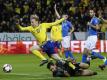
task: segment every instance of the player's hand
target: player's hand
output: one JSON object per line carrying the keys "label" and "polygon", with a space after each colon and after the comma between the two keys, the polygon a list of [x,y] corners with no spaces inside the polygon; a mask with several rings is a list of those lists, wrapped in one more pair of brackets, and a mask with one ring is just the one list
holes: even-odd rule
{"label": "player's hand", "polygon": [[87,25],[90,26],[90,22],[88,22]]}
{"label": "player's hand", "polygon": [[90,27],[93,27],[93,25],[89,22],[86,24]]}

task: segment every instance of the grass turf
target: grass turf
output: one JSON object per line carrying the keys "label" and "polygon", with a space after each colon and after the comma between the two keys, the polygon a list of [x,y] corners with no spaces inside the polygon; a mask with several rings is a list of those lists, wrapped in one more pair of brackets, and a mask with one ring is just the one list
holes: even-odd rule
{"label": "grass turf", "polygon": [[[107,80],[107,68],[103,71],[101,71],[98,67],[98,65],[103,63],[103,61],[98,59],[91,61],[91,65],[90,69],[94,71],[98,72],[98,75],[92,76],[85,76],[77,77],[61,78],[53,78],[49,70],[46,69],[46,65],[41,67],[39,67],[39,65],[40,59],[39,59],[32,54],[28,54],[30,55],[0,55],[0,80]],[[4,73],[2,70],[2,66],[5,64],[7,64],[5,63],[11,64],[13,68],[12,72],[10,73]],[[81,59],[81,54],[76,54],[74,55],[79,62]],[[104,56],[107,56],[106,52],[105,54],[103,53]]]}

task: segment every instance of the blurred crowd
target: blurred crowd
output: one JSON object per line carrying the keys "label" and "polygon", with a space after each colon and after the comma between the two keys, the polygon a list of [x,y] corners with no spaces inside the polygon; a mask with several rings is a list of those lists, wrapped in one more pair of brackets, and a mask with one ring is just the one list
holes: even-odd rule
{"label": "blurred crowd", "polygon": [[30,15],[35,14],[37,14],[39,16],[40,20],[40,22],[51,22],[55,21],[56,16],[55,14],[54,7],[55,3],[57,5],[57,9],[60,14],[61,16],[61,14],[65,14],[65,13],[69,15],[69,19],[73,24],[75,28],[75,31],[78,32],[86,31],[87,30],[86,23],[87,25],[87,21],[91,20],[90,19],[88,15],[88,11],[91,7],[95,7],[94,8],[96,12],[98,17],[98,14],[103,14],[103,16],[106,20],[107,18],[107,0],[0,0],[0,32],[19,32],[17,28],[16,27],[16,19],[20,19],[21,23],[21,25],[26,26],[30,25]]}

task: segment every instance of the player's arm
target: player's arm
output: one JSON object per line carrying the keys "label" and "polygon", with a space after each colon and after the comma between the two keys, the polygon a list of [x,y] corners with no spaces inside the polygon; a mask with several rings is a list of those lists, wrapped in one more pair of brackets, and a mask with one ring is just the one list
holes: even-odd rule
{"label": "player's arm", "polygon": [[70,77],[70,74],[68,72],[64,70],[64,74],[66,77]]}
{"label": "player's arm", "polygon": [[56,3],[54,7],[55,13],[58,19],[62,18],[61,17],[58,12],[56,8]]}
{"label": "player's arm", "polygon": [[19,30],[24,31],[29,31],[30,29],[30,27],[23,27],[20,25],[16,25]]}
{"label": "player's arm", "polygon": [[74,27],[72,25],[70,32],[71,33],[75,32],[74,31]]}
{"label": "player's arm", "polygon": [[96,29],[96,30],[100,29],[100,26],[98,24],[94,25],[90,24],[92,28]]}
{"label": "player's arm", "polygon": [[99,15],[99,19],[100,19],[105,23],[107,23],[107,19],[106,21],[102,16],[103,15]]}
{"label": "player's arm", "polygon": [[91,27],[97,30],[101,28],[100,27],[98,24],[94,25],[90,24]]}
{"label": "player's arm", "polygon": [[66,19],[64,18],[61,19],[51,23],[44,23],[40,24],[47,28],[51,28],[51,27],[60,23],[64,21]]}
{"label": "player's arm", "polygon": [[106,20],[102,18],[103,22],[106,23],[107,23],[107,20]]}
{"label": "player's arm", "polygon": [[72,22],[68,22],[68,24],[70,28],[70,32],[71,34],[74,30],[74,26],[70,23]]}
{"label": "player's arm", "polygon": [[24,31],[29,31],[30,29],[30,27],[22,27],[19,23],[19,21],[17,21],[16,24],[16,26],[19,30]]}

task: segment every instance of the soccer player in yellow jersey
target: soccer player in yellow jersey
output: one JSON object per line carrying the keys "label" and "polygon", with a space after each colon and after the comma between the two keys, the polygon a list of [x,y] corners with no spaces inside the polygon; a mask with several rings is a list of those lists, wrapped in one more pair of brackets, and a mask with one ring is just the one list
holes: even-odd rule
{"label": "soccer player in yellow jersey", "polygon": [[38,16],[34,15],[33,14],[30,18],[31,24],[31,26],[25,27],[23,27],[17,23],[17,27],[22,31],[27,31],[31,32],[36,39],[38,43],[38,45],[34,46],[31,47],[30,50],[32,53],[39,57],[42,61],[40,65],[41,66],[49,61],[41,54],[39,50],[41,50],[41,49],[48,54],[49,57],[49,55],[54,53],[54,43],[52,41],[48,40],[47,33],[46,33],[48,28],[52,28],[51,27],[60,23],[66,19],[66,17],[56,21],[57,22],[47,23],[41,23],[40,25]]}
{"label": "soccer player in yellow jersey", "polygon": [[51,32],[51,39],[54,41],[62,41],[62,29],[60,24],[58,25],[56,25],[52,27]]}
{"label": "soccer player in yellow jersey", "polygon": [[100,14],[99,12],[99,17],[100,21],[105,22],[103,23],[107,23],[107,19],[104,19],[101,12]]}
{"label": "soccer player in yellow jersey", "polygon": [[60,24],[53,26],[51,29],[51,38],[55,43],[55,45],[60,56],[62,57],[61,47],[62,35],[62,28],[61,24]]}

